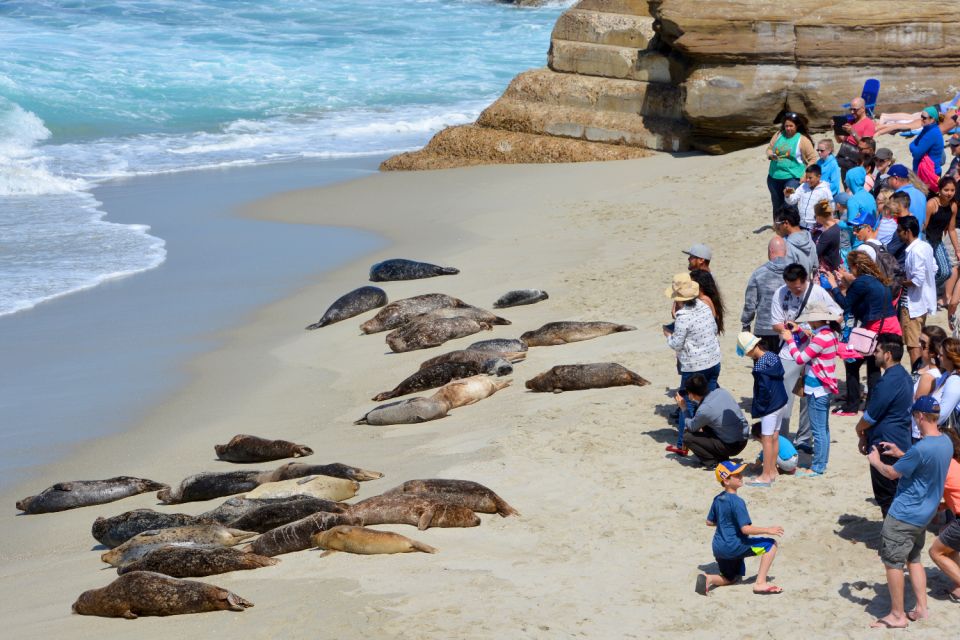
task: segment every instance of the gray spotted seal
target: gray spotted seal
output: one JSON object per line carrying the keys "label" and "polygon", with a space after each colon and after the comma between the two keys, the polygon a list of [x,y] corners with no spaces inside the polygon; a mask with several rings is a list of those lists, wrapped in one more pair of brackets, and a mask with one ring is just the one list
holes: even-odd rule
{"label": "gray spotted seal", "polygon": [[437,549],[429,545],[392,532],[380,531],[364,527],[347,525],[341,525],[320,533],[314,534],[311,538],[312,545],[325,550],[324,556],[337,551],[341,551],[349,553],[370,555],[377,554],[389,554],[413,552],[437,553]]}
{"label": "gray spotted seal", "polygon": [[436,318],[453,318],[460,317],[469,318],[481,323],[485,323],[493,325],[508,325],[512,324],[510,320],[496,315],[487,310],[469,305],[459,307],[450,307],[437,309],[429,312],[411,317],[407,322],[416,322]]}
{"label": "gray spotted seal", "polygon": [[375,308],[381,307],[387,304],[387,295],[384,290],[373,286],[363,286],[342,296],[332,303],[318,322],[307,326],[306,330],[314,330],[358,315]]}
{"label": "gray spotted seal", "polygon": [[249,570],[279,564],[279,560],[251,553],[245,553],[230,547],[217,547],[207,548],[167,546],[154,549],[138,560],[133,561],[118,568],[117,573],[121,575],[134,571],[150,571],[177,578],[200,577],[242,570]]}
{"label": "gray spotted seal", "polygon": [[384,474],[380,472],[355,467],[341,463],[332,463],[320,465],[314,465],[294,462],[290,462],[270,472],[269,481],[273,482],[301,478],[308,476],[319,475],[345,479],[360,482],[374,480],[382,478]]}
{"label": "gray spotted seal", "polygon": [[466,347],[466,350],[507,353],[526,352],[529,346],[522,340],[514,339],[490,339],[476,342]]}
{"label": "gray spotted seal", "polygon": [[102,554],[100,560],[115,567],[146,554],[137,550],[142,547],[155,547],[170,543],[189,543],[205,545],[233,546],[256,535],[256,532],[243,531],[216,524],[201,524],[146,531],[136,535],[120,545]]}
{"label": "gray spotted seal", "polygon": [[637,374],[616,363],[595,363],[593,364],[558,365],[536,376],[525,383],[526,388],[538,392],[557,392],[632,385],[641,386],[649,385],[648,381]]}
{"label": "gray spotted seal", "polygon": [[637,327],[607,322],[588,322],[563,321],[548,323],[536,330],[526,332],[521,335],[521,340],[531,347],[540,346],[551,346],[592,339],[618,332],[634,331]]}
{"label": "gray spotted seal", "polygon": [[435,402],[443,403],[448,407],[448,411],[452,409],[472,404],[488,397],[512,384],[512,379],[499,380],[485,375],[477,375],[466,378],[449,382],[438,390],[430,399]]}
{"label": "gray spotted seal", "polygon": [[281,499],[258,507],[232,520],[228,525],[232,528],[262,533],[319,512],[342,513],[346,512],[347,506],[338,502],[301,494],[289,499]]}
{"label": "gray spotted seal", "polygon": [[147,571],[136,571],[121,576],[103,588],[89,590],[81,594],[71,608],[76,614],[134,619],[140,616],[163,616],[223,610],[242,611],[255,605],[249,601],[225,589],[202,582],[183,580]]}
{"label": "gray spotted seal", "polygon": [[450,504],[445,501],[408,494],[375,495],[351,506],[348,513],[360,519],[362,526],[384,524],[405,524],[416,526],[422,531],[430,527],[471,527],[480,525],[480,519],[472,510],[464,506]]}
{"label": "gray spotted seal", "polygon": [[506,352],[484,351],[464,349],[449,352],[429,359],[420,364],[420,369],[426,369],[436,365],[448,363],[470,363],[480,365],[484,365],[491,360],[497,360],[502,359],[512,364],[523,361],[526,357],[526,354],[522,352]]}
{"label": "gray spotted seal", "polygon": [[427,278],[448,275],[456,275],[460,270],[452,267],[442,267],[437,265],[405,259],[389,259],[370,266],[369,280],[373,282],[408,280]]}
{"label": "gray spotted seal", "polygon": [[428,398],[417,397],[409,399],[377,406],[353,423],[357,425],[366,424],[373,426],[383,426],[397,424],[415,424],[434,420],[445,417],[450,408],[447,404]]}
{"label": "gray spotted seal", "polygon": [[272,440],[245,434],[237,434],[226,444],[214,446],[215,452],[219,459],[230,462],[243,463],[266,462],[284,458],[308,456],[314,453],[310,447],[283,440]]}
{"label": "gray spotted seal", "polygon": [[493,491],[481,484],[472,481],[451,479],[424,479],[422,480],[410,480],[386,492],[381,495],[415,495],[452,504],[466,507],[475,512],[484,513],[495,513],[503,517],[520,514],[512,507]]}
{"label": "gray spotted seal", "polygon": [[451,318],[437,318],[429,317],[422,320],[408,323],[386,335],[386,343],[393,352],[398,353],[438,346],[450,340],[475,334],[492,328],[489,323],[481,322],[460,316]]}
{"label": "gray spotted seal", "polygon": [[381,392],[371,399],[375,401],[384,401],[395,397],[439,387],[453,380],[468,377],[479,374],[488,374],[501,376],[513,373],[513,365],[501,358],[485,360],[479,359],[472,362],[448,362],[421,369],[409,376],[390,391]]}
{"label": "gray spotted seal", "polygon": [[315,534],[339,525],[350,525],[361,524],[360,519],[352,514],[319,512],[301,519],[266,532],[251,543],[239,550],[269,557],[304,550],[311,547],[310,538]]}
{"label": "gray spotted seal", "polygon": [[33,496],[29,496],[16,502],[16,508],[28,514],[41,514],[112,502],[124,498],[146,492],[168,488],[165,484],[142,478],[120,476],[102,480],[83,480],[58,483]]}
{"label": "gray spotted seal", "polygon": [[[246,516],[262,508],[277,505],[284,505],[290,503],[305,502],[318,507],[315,511],[323,511],[338,512],[337,503],[303,495],[298,495],[285,498],[258,498],[236,497],[229,498],[214,509],[201,513],[198,517],[222,524],[226,526],[232,526]],[[254,531],[254,528],[248,528],[244,530]]]}
{"label": "gray spotted seal", "polygon": [[149,509],[135,509],[109,518],[99,517],[93,523],[91,533],[98,542],[110,548],[117,547],[136,535],[146,531],[197,524],[205,522],[213,522],[213,520],[205,520],[202,516],[198,517],[180,513],[164,513]]}
{"label": "gray spotted seal", "polygon": [[459,299],[445,294],[437,293],[430,293],[397,300],[385,306],[374,317],[360,325],[361,330],[365,335],[394,329],[408,322],[412,317],[443,308],[463,308],[471,306]]}
{"label": "gray spotted seal", "polygon": [[494,308],[505,308],[523,305],[533,304],[549,298],[548,294],[545,291],[537,289],[523,289],[521,290],[513,290],[508,292],[503,295],[493,304]]}

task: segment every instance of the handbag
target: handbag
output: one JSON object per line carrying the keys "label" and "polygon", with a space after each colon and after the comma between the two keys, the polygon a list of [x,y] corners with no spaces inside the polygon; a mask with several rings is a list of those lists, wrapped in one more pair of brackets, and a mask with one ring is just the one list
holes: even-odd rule
{"label": "handbag", "polygon": [[861,327],[856,327],[851,332],[847,343],[847,347],[864,355],[872,355],[876,349],[878,333]]}

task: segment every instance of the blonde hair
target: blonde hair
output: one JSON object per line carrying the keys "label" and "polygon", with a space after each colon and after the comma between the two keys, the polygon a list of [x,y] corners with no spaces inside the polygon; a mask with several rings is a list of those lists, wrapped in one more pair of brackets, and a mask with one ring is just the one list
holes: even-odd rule
{"label": "blonde hair", "polygon": [[901,204],[891,199],[886,202],[883,206],[883,210],[884,214],[888,214],[888,217],[899,217],[903,212],[903,208]]}
{"label": "blonde hair", "polygon": [[833,207],[831,201],[825,199],[818,202],[814,205],[814,209],[815,217],[821,217],[828,218],[833,216]]}
{"label": "blonde hair", "polygon": [[894,191],[893,189],[883,188],[878,193],[876,200],[878,207],[881,207],[888,202]]}

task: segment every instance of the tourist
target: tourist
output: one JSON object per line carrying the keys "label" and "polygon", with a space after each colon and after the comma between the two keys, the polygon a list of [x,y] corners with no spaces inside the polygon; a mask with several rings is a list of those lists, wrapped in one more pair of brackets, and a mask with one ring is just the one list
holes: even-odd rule
{"label": "tourist", "polygon": [[900,319],[904,342],[909,351],[911,364],[920,358],[919,338],[928,315],[936,314],[937,302],[935,276],[937,268],[932,249],[928,243],[919,239],[919,223],[912,215],[898,219],[898,237],[906,247],[906,257],[904,265],[907,302],[906,306],[901,308]]}
{"label": "tourist", "polygon": [[849,109],[851,115],[848,122],[842,126],[843,134],[836,134],[835,139],[840,145],[837,156],[838,163],[841,170],[841,177],[845,178],[846,173],[852,168],[860,165],[861,159],[858,143],[861,138],[868,137],[875,137],[875,125],[866,112],[865,103],[862,98],[858,97],[851,101]]}
{"label": "tourist", "polygon": [[783,238],[775,236],[768,243],[768,261],[756,269],[749,278],[744,295],[744,303],[740,321],[743,331],[751,331],[751,322],[755,322],[752,333],[758,336],[767,351],[778,352],[780,347],[779,333],[773,328],[770,312],[772,301],[775,293],[784,284],[783,273],[788,263],[786,257],[786,245]]}
{"label": "tourist", "polygon": [[[903,191],[892,193],[888,206],[895,221],[898,222],[900,218],[910,216],[910,195]],[[901,267],[904,265],[906,258],[906,244],[900,239],[895,226],[893,236],[885,244],[889,252],[894,255]]]}
{"label": "tourist", "polygon": [[845,184],[851,196],[846,204],[847,220],[861,219],[865,218],[871,220],[870,224],[875,227],[878,222],[876,202],[870,192],[865,189],[866,171],[861,167],[855,167],[846,172]]}
{"label": "tourist", "polygon": [[894,213],[892,201],[893,189],[885,188],[880,190],[877,196],[877,202],[878,210],[881,215],[880,222],[876,229],[877,233],[877,238],[882,245],[887,245],[895,235],[896,229],[896,220],[899,216],[900,212],[900,204],[896,206],[897,211]]}
{"label": "tourist", "polygon": [[873,173],[873,187],[871,191],[875,198],[877,198],[878,208],[880,207],[880,193],[884,190],[889,188],[888,183],[888,169],[895,163],[893,153],[889,148],[880,148],[876,150],[874,157],[875,161]]}
{"label": "tourist", "polygon": [[857,244],[857,250],[866,254],[869,258],[875,262],[877,261],[878,252],[887,251],[883,244],[878,238],[878,229],[876,229],[866,220],[858,219],[851,222],[852,232]]}
{"label": "tourist", "polygon": [[809,232],[800,226],[800,216],[796,207],[791,205],[784,205],[777,215],[775,226],[776,233],[785,239],[787,247],[787,257],[788,263],[797,263],[803,265],[810,277],[817,273],[819,266],[819,261],[816,251],[816,247]]}
{"label": "tourist", "polygon": [[725,306],[721,295],[712,274],[708,271],[700,269],[696,269],[689,272],[690,278],[699,285],[700,290],[699,299],[705,303],[710,308],[717,326],[718,334],[722,335],[724,332],[724,320]]}
{"label": "tourist", "polygon": [[[867,403],[866,410],[856,426],[856,433],[859,439],[858,449],[864,456],[881,443],[893,443],[902,451],[907,451],[912,446],[910,408],[913,404],[911,375],[899,364],[903,354],[903,345],[892,336],[878,341],[874,356],[882,374]],[[871,465],[870,473],[873,495],[885,518],[897,490],[897,480],[882,474]],[[897,462],[895,458],[888,456],[881,450],[881,461],[888,465]]]}
{"label": "tourist", "polygon": [[950,149],[952,155],[952,159],[950,164],[944,175],[954,178],[954,180],[960,180],[960,138],[955,134],[950,137],[947,143]]}
{"label": "tourist", "polygon": [[[940,502],[948,469],[954,453],[953,441],[941,432],[938,425],[941,407],[932,396],[923,396],[912,403],[911,412],[920,426],[922,439],[905,451],[893,442],[882,441],[873,446],[867,454],[872,468],[889,480],[898,482],[896,493],[888,512],[885,516],[881,533],[880,556],[885,568],[891,604],[889,614],[874,621],[872,628],[906,628],[910,622],[928,618],[926,572],[920,560],[925,540],[926,528],[936,512]],[[904,600],[905,585],[904,569],[908,569],[916,603],[915,608],[909,613],[905,611]],[[892,465],[883,458],[896,460]]]}
{"label": "tourist", "polygon": [[698,243],[693,245],[689,249],[681,252],[688,256],[688,270],[692,271],[697,269],[710,272],[710,264],[712,257],[712,251],[707,245]]}
{"label": "tourist", "polygon": [[699,374],[695,374],[687,379],[685,384],[686,398],[677,393],[675,397],[681,412],[685,411],[687,402],[691,400],[697,407],[684,433],[684,444],[699,460],[704,467],[711,468],[741,453],[746,446],[748,423],[742,411],[729,391],[721,388],[710,389],[705,377]]}
{"label": "tourist", "polygon": [[866,173],[865,180],[865,187],[872,195],[872,190],[874,186],[874,173],[876,166],[875,154],[877,149],[875,140],[871,137],[865,137],[858,140],[858,148],[860,156],[860,161],[859,166],[864,169]]}
{"label": "tourist", "polygon": [[789,187],[796,187],[803,176],[806,167],[816,162],[817,158],[812,141],[806,129],[806,122],[798,113],[786,112],[780,129],[775,133],[766,149],[766,154],[770,162],[768,170],[767,184],[771,197],[772,213],[775,218],[785,201],[784,191]]}
{"label": "tourist", "polygon": [[745,574],[744,558],[761,556],[760,567],[752,589],[755,594],[778,594],[783,592],[781,587],[767,582],[768,573],[777,553],[777,542],[771,538],[750,537],[755,536],[781,536],[785,532],[781,526],[761,527],[753,525],[745,503],[736,493],[743,485],[741,474],[747,466],[728,461],[718,464],[714,474],[724,490],[714,498],[706,521],[707,525],[716,528],[712,543],[713,554],[718,565],[718,574],[698,574],[695,589],[696,593],[706,596],[712,588],[736,584]]}
{"label": "tourist", "polygon": [[797,477],[817,477],[824,474],[828,463],[830,446],[829,423],[830,395],[838,393],[835,361],[837,356],[838,340],[831,323],[839,323],[841,316],[832,312],[824,305],[811,302],[795,321],[809,324],[811,330],[802,349],[797,346],[795,335],[799,328],[797,324],[788,324],[781,331],[781,337],[785,342],[791,356],[798,365],[805,365],[803,382],[804,394],[807,400],[807,408],[813,441],[813,455],[810,470],[797,472]]}
{"label": "tourist", "polygon": [[842,232],[837,220],[834,216],[831,204],[826,201],[822,201],[815,207],[815,219],[818,231],[816,235],[815,244],[819,262],[819,271],[832,271],[837,269],[842,265],[841,254],[841,240]]}
{"label": "tourist", "polygon": [[955,427],[951,425],[944,425],[941,421],[941,432],[950,437],[953,447],[953,458],[950,463],[944,485],[943,501],[954,517],[939,533],[930,548],[929,555],[931,559],[953,584],[947,594],[948,601],[960,605],[960,518],[956,517],[960,512],[960,438]]}
{"label": "tourist", "polygon": [[946,245],[943,241],[944,232],[949,237],[953,254],[960,262],[960,252],[956,251],[960,245],[957,238],[956,227],[957,205],[955,198],[957,190],[957,182],[952,178],[946,175],[938,181],[938,193],[928,201],[923,232],[925,240],[932,247],[937,267],[935,279],[938,286],[943,286],[945,294],[941,304],[948,309],[948,316],[952,328],[958,300],[954,290],[957,284],[957,270],[951,263]]}
{"label": "tourist", "polygon": [[898,164],[893,164],[889,170],[889,183],[895,192],[902,192],[907,194],[910,200],[908,210],[917,220],[922,230],[926,215],[926,203],[927,201],[925,193],[916,187],[911,177],[910,172],[904,165]]}
{"label": "tourist", "polygon": [[839,166],[836,159],[833,155],[834,147],[833,141],[827,138],[825,138],[816,143],[816,151],[818,156],[817,163],[821,169],[821,180],[829,185],[832,195],[835,196],[842,191],[842,185]]}
{"label": "tourist", "polygon": [[[913,377],[914,381],[913,396],[915,400],[924,395],[934,395],[939,386],[940,379],[943,374],[940,368],[941,358],[940,354],[942,345],[947,338],[946,332],[940,327],[932,325],[924,327],[920,340],[921,354],[921,363]],[[922,436],[918,425],[912,417],[912,438],[914,442]],[[940,402],[940,396],[934,396]]]}
{"label": "tourist", "polygon": [[922,181],[932,190],[936,188],[937,181],[941,175],[944,158],[943,134],[940,128],[939,115],[937,107],[927,107],[922,111],[920,116],[922,125],[921,131],[908,146],[913,158],[913,170]]}
{"label": "tourist", "polygon": [[829,185],[821,180],[821,167],[817,164],[811,164],[806,169],[803,181],[798,188],[785,190],[785,202],[790,205],[796,206],[800,214],[800,226],[811,232],[816,224],[815,215],[815,205],[822,201],[832,202],[833,196]]}
{"label": "tourist", "polygon": [[[789,440],[781,435],[778,435],[776,467],[780,473],[787,474],[794,474],[798,467],[799,456],[797,450]],[[762,443],[762,427],[760,422],[754,422],[751,428],[751,433],[752,439]],[[754,464],[760,467],[761,473],[763,468],[763,452],[762,448]]]}
{"label": "tourist", "polygon": [[738,334],[737,353],[740,357],[749,357],[755,362],[752,368],[753,382],[753,396],[750,410],[752,418],[760,420],[761,444],[765,462],[760,474],[752,485],[769,487],[778,475],[776,463],[779,456],[778,444],[783,411],[787,404],[787,392],[784,386],[784,369],[778,354],[765,350],[758,336],[745,332]]}
{"label": "tourist", "polygon": [[946,423],[960,405],[960,340],[951,337],[943,340],[940,344],[940,362],[941,376],[932,394],[940,404],[942,409],[941,418],[941,424]]}

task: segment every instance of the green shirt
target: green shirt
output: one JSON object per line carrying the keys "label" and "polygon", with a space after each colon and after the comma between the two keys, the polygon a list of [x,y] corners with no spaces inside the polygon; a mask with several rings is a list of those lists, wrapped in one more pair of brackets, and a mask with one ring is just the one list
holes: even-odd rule
{"label": "green shirt", "polygon": [[773,144],[773,149],[778,158],[770,161],[769,172],[770,177],[781,180],[798,179],[803,178],[805,167],[800,151],[801,134],[797,132],[791,137],[786,137],[781,133]]}

